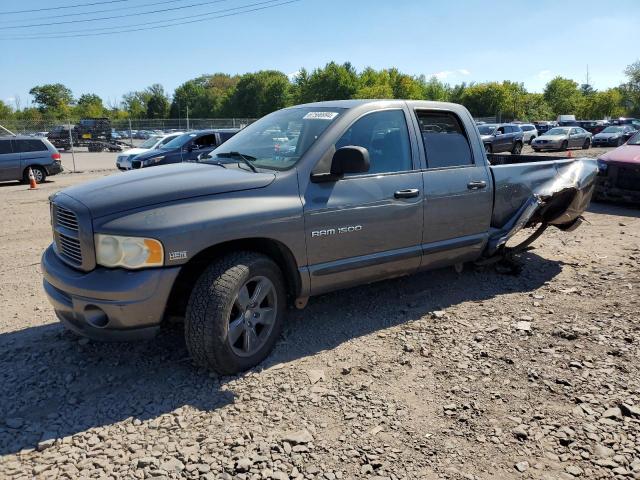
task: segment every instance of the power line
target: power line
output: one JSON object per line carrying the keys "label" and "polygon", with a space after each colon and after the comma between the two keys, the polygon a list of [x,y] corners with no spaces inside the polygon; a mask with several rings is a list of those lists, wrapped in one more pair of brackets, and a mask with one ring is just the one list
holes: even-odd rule
{"label": "power line", "polygon": [[104,1],[80,4],[65,6],[60,6],[43,8],[26,10],[0,12],[0,15],[19,14],[24,13],[28,13],[53,10],[64,9],[76,8],[86,6],[92,6],[106,4],[126,2],[130,0],[108,0]]}
{"label": "power line", "polygon": [[[44,39],[67,38],[89,37],[98,36],[111,35],[123,33],[152,30],[157,29],[201,22],[216,19],[230,17],[252,12],[264,10],[295,3],[303,0],[290,0],[275,4],[271,4],[275,0],[270,0],[262,2],[220,11],[236,10],[250,7],[254,5],[270,4],[265,6],[214,16],[209,16],[212,14],[199,15],[197,19],[188,21],[155,26],[112,31],[108,32],[83,34],[59,35],[46,35],[32,36],[10,37],[0,38],[0,40],[21,40]],[[150,25],[148,22],[140,25]],[[183,17],[186,18],[194,18],[192,17]]]}
{"label": "power line", "polygon": [[[163,0],[163,1],[130,6],[113,8],[108,9],[96,10],[86,12],[68,13],[57,15],[50,15],[30,18],[30,20],[36,20],[47,19],[76,16],[88,15],[92,14],[135,9],[151,6],[188,1],[186,0]],[[24,21],[24,19],[16,19],[10,20],[0,21],[2,24]]]}
{"label": "power line", "polygon": [[105,17],[99,17],[84,19],[71,20],[58,22],[50,22],[34,24],[9,26],[3,28],[7,29],[29,28],[44,26],[50,26],[67,24],[82,23],[115,19],[124,18],[132,16],[160,13],[195,7],[219,3],[230,0],[212,0],[208,1],[175,7],[141,12],[134,14],[130,13]]}

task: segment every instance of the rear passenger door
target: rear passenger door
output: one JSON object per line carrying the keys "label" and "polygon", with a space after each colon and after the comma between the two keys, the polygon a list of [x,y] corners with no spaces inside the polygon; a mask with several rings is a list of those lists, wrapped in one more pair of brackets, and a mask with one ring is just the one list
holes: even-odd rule
{"label": "rear passenger door", "polygon": [[31,165],[42,165],[44,166],[52,164],[51,154],[45,144],[41,140],[35,139],[19,139],[14,141],[14,144],[17,145],[17,149],[20,153],[20,167],[21,171]]}
{"label": "rear passenger door", "polygon": [[4,139],[0,139],[0,180],[17,180],[22,178],[20,158],[20,153],[16,151],[15,141],[11,139],[8,138]]}
{"label": "rear passenger door", "polygon": [[487,237],[491,219],[493,204],[492,178],[484,156],[474,157],[469,138],[475,138],[475,131],[469,131],[472,127],[470,121],[464,122],[454,112],[443,110],[430,110],[416,109],[415,114],[422,140],[420,144],[426,159],[426,168],[423,172],[424,190],[424,227],[422,243],[423,255],[422,265],[431,267],[456,261],[464,261],[476,258],[482,249]]}

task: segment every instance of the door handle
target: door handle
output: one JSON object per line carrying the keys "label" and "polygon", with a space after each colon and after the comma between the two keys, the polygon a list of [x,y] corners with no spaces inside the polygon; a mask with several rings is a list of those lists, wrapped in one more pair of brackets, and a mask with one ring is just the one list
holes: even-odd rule
{"label": "door handle", "polygon": [[394,196],[396,199],[407,198],[411,198],[419,196],[420,191],[417,189],[405,189],[403,190],[395,191]]}
{"label": "door handle", "polygon": [[467,188],[470,190],[478,190],[486,188],[487,185],[485,181],[473,181],[469,183],[468,182]]}

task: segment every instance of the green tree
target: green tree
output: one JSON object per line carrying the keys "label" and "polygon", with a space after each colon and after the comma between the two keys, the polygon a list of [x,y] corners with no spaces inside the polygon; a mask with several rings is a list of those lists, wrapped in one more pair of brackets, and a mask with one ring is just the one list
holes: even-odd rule
{"label": "green tree", "polygon": [[6,120],[10,119],[13,115],[13,110],[5,103],[1,100],[0,101],[0,120]]}
{"label": "green tree", "polygon": [[576,114],[581,105],[582,97],[578,89],[578,85],[575,81],[558,76],[548,82],[544,90],[544,98],[554,115],[572,114]]}
{"label": "green tree", "polygon": [[156,119],[168,117],[170,106],[169,100],[161,84],[154,84],[149,87],[146,90],[148,97],[146,104],[147,108],[147,118]]}
{"label": "green tree", "polygon": [[286,75],[280,71],[266,70],[242,75],[226,103],[224,110],[229,116],[250,117],[260,117],[279,109],[283,108],[288,105],[290,84]]}
{"label": "green tree", "polygon": [[524,96],[523,105],[524,114],[522,118],[524,120],[530,121],[541,120],[549,120],[553,118],[553,113],[544,98],[543,94],[537,93],[528,93]]}
{"label": "green tree", "polygon": [[41,112],[48,114],[50,116],[60,116],[68,114],[70,108],[73,103],[73,98],[72,91],[61,83],[47,84],[33,87],[29,92],[34,98],[34,102]]}
{"label": "green tree", "polygon": [[473,116],[483,116],[498,115],[504,110],[508,96],[502,85],[496,82],[491,82],[479,84],[471,85],[465,89],[461,99],[463,103]]}
{"label": "green tree", "polygon": [[437,77],[433,76],[427,81],[422,78],[423,87],[423,91],[422,95],[424,99],[428,100],[437,101],[448,101],[451,95],[451,88],[447,85],[440,81]]}
{"label": "green tree", "polygon": [[76,104],[75,112],[77,116],[82,118],[87,117],[103,117],[105,114],[105,108],[102,100],[97,94],[82,94],[79,98]]}
{"label": "green tree", "polygon": [[227,98],[230,96],[238,82],[240,76],[233,76],[222,73],[218,73],[211,75],[203,75],[194,79],[189,80],[176,88],[173,97],[170,114],[172,118],[185,117],[187,105],[189,109],[189,115],[194,118],[204,118],[213,117],[221,115],[223,106]]}
{"label": "green tree", "polygon": [[640,116],[640,59],[627,67],[624,72],[627,77],[627,82],[621,85],[619,89],[623,97],[622,101],[629,114],[635,116]]}
{"label": "green tree", "polygon": [[296,79],[296,102],[303,103],[318,101],[349,99],[354,97],[358,89],[359,83],[359,79],[356,71],[352,65],[348,62],[341,65],[334,62],[330,62],[325,67],[315,69],[310,75],[304,70],[300,72]]}
{"label": "green tree", "polygon": [[133,91],[135,92],[130,92],[123,95],[122,104],[124,110],[128,113],[131,118],[144,118],[147,113],[147,103],[150,97],[147,91]]}

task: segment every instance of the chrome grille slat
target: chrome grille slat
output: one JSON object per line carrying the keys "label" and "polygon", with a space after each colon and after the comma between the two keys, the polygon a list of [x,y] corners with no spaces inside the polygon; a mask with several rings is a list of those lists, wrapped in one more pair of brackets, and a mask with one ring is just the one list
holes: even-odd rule
{"label": "chrome grille slat", "polygon": [[[59,255],[69,263],[79,266],[83,265],[83,258],[82,249],[78,234],[79,232],[79,224],[77,215],[72,211],[59,205],[54,204],[54,215],[55,227],[62,227],[63,231],[59,228],[54,228],[55,232],[54,236],[56,245],[56,249]],[[64,231],[70,234],[61,233]]]}
{"label": "chrome grille slat", "polygon": [[55,214],[57,223],[62,226],[70,230],[78,231],[78,220],[76,214],[69,210],[56,204],[55,209]]}

